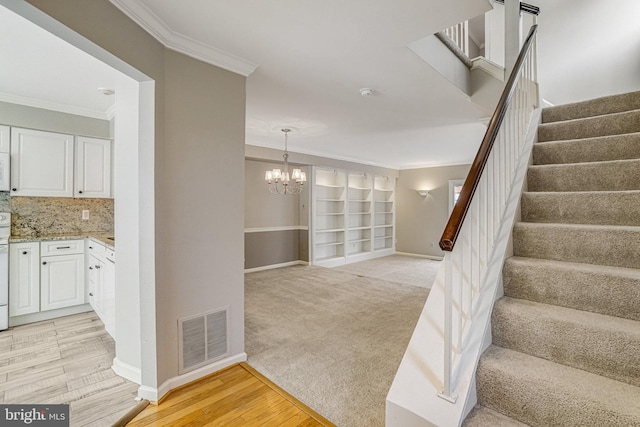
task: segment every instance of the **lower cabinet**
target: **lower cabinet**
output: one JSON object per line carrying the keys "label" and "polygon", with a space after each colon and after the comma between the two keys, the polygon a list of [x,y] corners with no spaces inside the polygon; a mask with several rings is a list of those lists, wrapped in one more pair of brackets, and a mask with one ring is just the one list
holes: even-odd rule
{"label": "lower cabinet", "polygon": [[41,292],[41,311],[43,311],[84,304],[85,299],[84,256],[81,252],[81,254],[65,255],[41,257],[41,280],[40,284]]}
{"label": "lower cabinet", "polygon": [[15,243],[10,244],[10,274],[9,283],[10,293],[9,316],[17,316],[80,305],[85,303],[85,283],[84,240],[70,240],[68,241],[50,241]]}
{"label": "lower cabinet", "polygon": [[103,245],[89,239],[87,243],[88,264],[87,268],[89,293],[89,301],[92,307],[105,325],[105,330],[115,339],[115,264],[109,259],[108,254],[110,250]]}
{"label": "lower cabinet", "polygon": [[40,312],[40,246],[39,242],[26,242],[24,243],[10,243],[9,263],[10,261],[9,274],[9,316],[11,317]]}

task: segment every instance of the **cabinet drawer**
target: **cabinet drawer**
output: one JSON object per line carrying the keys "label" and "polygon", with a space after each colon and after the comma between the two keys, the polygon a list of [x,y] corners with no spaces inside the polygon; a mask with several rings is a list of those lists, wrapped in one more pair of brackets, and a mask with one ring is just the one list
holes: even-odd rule
{"label": "cabinet drawer", "polygon": [[87,251],[88,255],[92,255],[100,259],[104,259],[106,254],[106,248],[103,244],[98,243],[91,239],[87,239]]}
{"label": "cabinet drawer", "polygon": [[45,241],[41,242],[41,256],[64,255],[76,254],[80,254],[84,253],[84,240],[59,240],[57,241]]}

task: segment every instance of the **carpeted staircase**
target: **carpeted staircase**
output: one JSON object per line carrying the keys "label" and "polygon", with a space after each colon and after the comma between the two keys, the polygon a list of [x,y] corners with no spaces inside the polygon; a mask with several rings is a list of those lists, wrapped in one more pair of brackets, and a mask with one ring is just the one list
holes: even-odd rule
{"label": "carpeted staircase", "polygon": [[601,426],[640,426],[640,91],[545,109],[528,174],[528,191],[522,195],[521,220],[513,229],[514,256],[505,262],[503,273],[505,296],[495,303],[492,318],[492,345],[481,358],[476,374],[478,405],[464,422],[466,426]]}

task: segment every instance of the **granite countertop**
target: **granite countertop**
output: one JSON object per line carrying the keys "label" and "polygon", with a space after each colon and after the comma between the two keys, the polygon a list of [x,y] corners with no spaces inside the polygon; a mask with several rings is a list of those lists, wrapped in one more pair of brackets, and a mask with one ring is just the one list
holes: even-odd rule
{"label": "granite countertop", "polygon": [[89,238],[104,245],[110,249],[115,250],[114,233],[96,232],[83,232],[85,233],[54,234],[34,236],[11,236],[8,243],[30,242],[52,240],[71,240]]}

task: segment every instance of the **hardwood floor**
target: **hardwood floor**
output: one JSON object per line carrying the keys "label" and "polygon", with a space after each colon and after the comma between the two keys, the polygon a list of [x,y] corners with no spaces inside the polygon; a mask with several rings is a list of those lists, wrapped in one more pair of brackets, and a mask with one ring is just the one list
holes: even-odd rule
{"label": "hardwood floor", "polygon": [[0,332],[0,403],[11,404],[26,404],[69,403],[71,426],[110,426],[137,403],[134,399],[137,395],[138,385],[116,375],[110,368],[115,354],[115,342],[106,332],[102,323],[93,311],[76,315],[16,327]]}
{"label": "hardwood floor", "polygon": [[284,391],[246,364],[240,363],[173,391],[158,405],[150,405],[139,414],[127,425],[132,427],[153,426],[223,426],[227,427],[240,426],[255,426],[302,427],[323,426],[330,427],[334,425]]}

